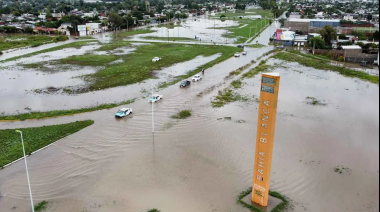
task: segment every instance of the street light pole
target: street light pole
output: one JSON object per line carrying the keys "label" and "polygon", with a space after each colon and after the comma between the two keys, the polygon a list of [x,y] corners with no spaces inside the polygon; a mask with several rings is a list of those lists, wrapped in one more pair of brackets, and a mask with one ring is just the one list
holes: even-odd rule
{"label": "street light pole", "polygon": [[26,170],[27,176],[28,185],[29,189],[31,204],[32,208],[32,212],[34,212],[34,207],[32,194],[30,182],[29,174],[28,170],[27,161],[25,150],[24,144],[22,131],[18,130],[16,130],[16,132],[20,133],[22,143],[24,158]]}

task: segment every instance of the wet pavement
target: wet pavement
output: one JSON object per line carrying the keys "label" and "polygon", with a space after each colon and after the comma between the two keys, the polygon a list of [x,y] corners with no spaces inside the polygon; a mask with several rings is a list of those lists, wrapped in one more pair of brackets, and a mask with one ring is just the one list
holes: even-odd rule
{"label": "wet pavement", "polygon": [[[269,50],[264,48],[250,50],[247,57],[232,58],[207,70],[203,80],[183,90],[175,85],[160,91],[165,99],[155,105],[155,133],[153,138],[151,123],[151,106],[144,98],[128,106],[134,108],[134,116],[116,121],[114,114],[118,108],[60,118],[9,123],[0,123],[2,129],[58,124],[87,119],[95,119],[95,124],[75,134],[61,140],[44,150],[28,158],[33,192],[36,202],[44,200],[51,202],[49,210],[58,212],[75,211],[108,212],[144,212],[154,207],[162,211],[225,211],[244,212],[248,211],[235,203],[239,193],[251,186],[253,170],[258,104],[254,101],[246,103],[236,102],[219,109],[212,109],[209,101],[232,80],[224,80],[228,73]],[[293,200],[294,211],[320,211],[377,212],[379,207],[379,106],[379,86],[356,79],[344,77],[333,72],[327,72],[271,59],[267,63],[278,66],[275,70],[281,74],[281,79],[276,136],[272,173],[271,189],[278,191]],[[0,212],[29,210],[28,190],[22,161],[0,171]],[[260,75],[252,79],[244,80],[245,84],[239,93],[258,97],[260,89]],[[169,117],[182,109],[192,109],[193,115],[189,119],[177,121]],[[315,106],[306,103],[308,95],[327,102],[327,106]],[[351,170],[350,174],[344,175],[334,172],[336,166],[345,166]],[[209,94],[197,95],[214,87]]]}

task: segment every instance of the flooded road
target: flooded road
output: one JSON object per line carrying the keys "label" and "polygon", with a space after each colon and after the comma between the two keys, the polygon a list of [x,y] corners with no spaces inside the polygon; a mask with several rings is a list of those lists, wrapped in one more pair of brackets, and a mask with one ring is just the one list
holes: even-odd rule
{"label": "flooded road", "polygon": [[[243,60],[249,61],[263,54],[264,49],[254,49],[245,57],[229,60],[207,70],[203,80],[181,90],[175,85],[162,90],[165,99],[155,105],[155,123],[156,131],[153,138],[151,123],[151,106],[144,98],[128,106],[133,108],[135,113],[132,117],[119,120],[114,119],[115,109],[53,119],[8,123],[0,123],[1,129],[57,124],[87,119],[94,119],[96,124],[57,142],[44,150],[28,158],[33,192],[36,202],[46,200],[50,202],[49,211],[63,212],[74,211],[109,212],[144,212],[152,208],[170,212],[219,211],[248,212],[236,203],[237,195],[252,185],[258,102],[236,102],[219,109],[210,108],[210,99],[230,83],[224,79],[229,72],[238,68]],[[271,189],[281,192],[293,200],[294,211],[319,211],[377,212],[379,207],[379,96],[379,86],[374,84],[328,72],[271,59],[267,63],[278,66],[275,70],[281,74],[281,80]],[[29,209],[28,189],[22,161],[0,171],[0,212],[25,211]],[[258,96],[260,89],[260,75],[246,81],[239,93]],[[193,115],[189,119],[177,121],[169,117],[182,109],[192,109]],[[308,95],[326,102],[327,106],[315,106],[306,103]],[[333,171],[336,166],[348,167],[351,172],[347,174],[340,174]]]}
{"label": "flooded road", "polygon": [[[70,48],[62,50],[56,51],[50,54],[42,54],[31,57],[5,63],[0,65],[5,67],[8,66],[6,70],[0,70],[0,99],[8,100],[0,103],[0,111],[6,114],[15,113],[22,113],[29,112],[29,108],[33,111],[62,110],[81,108],[107,103],[112,103],[146,96],[146,92],[151,92],[153,82],[156,88],[161,82],[169,82],[176,76],[183,75],[195,69],[200,68],[205,64],[218,58],[221,54],[217,54],[207,57],[199,56],[189,61],[171,66],[155,72],[157,77],[152,80],[147,80],[140,83],[87,93],[72,95],[65,93],[60,88],[70,86],[86,86],[86,82],[79,76],[96,72],[103,67],[79,67],[71,65],[67,66],[54,66],[53,69],[60,69],[60,71],[55,73],[51,73],[19,67],[15,64],[25,64],[33,62],[39,62],[65,58],[71,55],[78,55],[91,52],[100,47],[96,43],[79,49]],[[250,57],[230,58],[223,63],[226,68],[231,69],[242,66],[248,63],[252,60]],[[270,46],[259,50],[253,49],[247,49],[248,53],[256,57],[270,50]],[[50,87],[57,88],[61,90],[50,94],[43,91]],[[124,54],[131,53],[135,48],[129,48],[127,49],[117,49],[113,51],[122,50]],[[110,54],[106,52],[98,51],[99,54]],[[34,80],[30,80],[32,76]]]}

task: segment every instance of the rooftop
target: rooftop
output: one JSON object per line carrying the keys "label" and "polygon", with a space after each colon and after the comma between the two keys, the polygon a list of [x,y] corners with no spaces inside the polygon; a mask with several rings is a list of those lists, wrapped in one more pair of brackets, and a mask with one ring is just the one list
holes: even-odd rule
{"label": "rooftop", "polygon": [[292,22],[309,22],[313,21],[328,22],[340,22],[340,20],[338,19],[290,19],[287,21]]}
{"label": "rooftop", "polygon": [[357,45],[354,45],[350,46],[342,46],[342,49],[347,50],[352,50],[363,49],[359,46]]}

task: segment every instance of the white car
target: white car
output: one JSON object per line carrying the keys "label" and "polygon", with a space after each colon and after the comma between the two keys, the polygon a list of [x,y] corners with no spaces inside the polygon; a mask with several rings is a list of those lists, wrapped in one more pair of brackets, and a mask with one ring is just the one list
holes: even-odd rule
{"label": "white car", "polygon": [[192,79],[192,81],[196,82],[201,80],[202,78],[202,76],[200,75],[195,75]]}
{"label": "white car", "polygon": [[161,58],[157,57],[154,57],[152,60],[152,62],[156,62],[161,61]]}
{"label": "white car", "polygon": [[243,56],[247,55],[247,52],[245,51],[243,52],[242,53]]}
{"label": "white car", "polygon": [[234,57],[240,57],[242,55],[239,53],[235,53]]}
{"label": "white car", "polygon": [[150,97],[148,101],[151,103],[154,103],[159,101],[163,99],[163,95],[155,94],[154,95]]}
{"label": "white car", "polygon": [[116,118],[122,118],[127,116],[133,113],[133,110],[129,108],[123,108],[119,110],[115,115]]}

